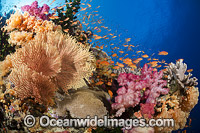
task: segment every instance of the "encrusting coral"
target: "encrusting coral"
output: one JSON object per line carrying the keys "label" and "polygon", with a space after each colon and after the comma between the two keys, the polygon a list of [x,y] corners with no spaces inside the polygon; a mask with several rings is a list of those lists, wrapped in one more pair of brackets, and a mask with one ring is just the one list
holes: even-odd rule
{"label": "encrusting coral", "polygon": [[97,116],[99,117],[97,118],[102,118],[107,114],[107,110],[105,106],[104,105],[103,101],[106,100],[106,93],[102,91],[96,91],[91,89],[86,86],[82,87],[77,90],[70,92],[68,96],[65,96],[63,100],[59,101],[56,102],[58,107],[57,108],[56,110],[57,114],[61,116],[65,116],[67,111],[69,111],[70,116],[74,118],[85,118],[88,116],[92,117]]}

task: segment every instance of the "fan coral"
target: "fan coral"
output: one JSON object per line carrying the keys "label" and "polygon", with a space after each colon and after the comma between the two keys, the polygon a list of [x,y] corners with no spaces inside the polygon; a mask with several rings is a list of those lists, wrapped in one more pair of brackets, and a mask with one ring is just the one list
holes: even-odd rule
{"label": "fan coral", "polygon": [[56,90],[56,86],[45,76],[41,74],[35,72],[23,65],[20,66],[20,67],[13,69],[11,73],[8,78],[11,82],[12,81],[15,86],[15,88],[14,88],[17,93],[18,97],[22,99],[29,97],[36,98],[34,99],[38,102],[46,105],[54,103],[52,99]]}
{"label": "fan coral", "polygon": [[38,7],[38,3],[39,2],[35,1],[30,5],[26,5],[21,7],[22,12],[23,11],[27,11],[30,15],[37,17],[35,18],[39,18],[43,20],[49,20],[49,17],[53,14],[49,14],[50,7],[46,4],[42,4],[44,5],[42,7]]}
{"label": "fan coral", "polygon": [[59,73],[61,69],[61,59],[59,56],[59,55],[58,51],[56,47],[45,43],[41,41],[43,40],[33,40],[35,41],[30,41],[28,44],[23,47],[19,49],[17,49],[16,53],[13,54],[11,59],[14,68],[18,68],[22,65],[25,65],[32,70],[36,72],[46,76],[50,78],[53,77],[55,77],[57,73]]}
{"label": "fan coral", "polygon": [[84,82],[83,78],[88,79],[91,75],[93,70],[94,72],[95,68],[95,59],[94,55],[90,52],[89,51],[89,47],[86,47],[81,45],[77,43],[75,39],[71,38],[69,35],[65,35],[60,32],[56,31],[57,32],[49,32],[45,34],[40,33],[35,36],[35,40],[39,42],[43,42],[57,47],[61,61],[61,70],[57,75],[54,80],[57,85],[61,88],[65,90],[67,90],[70,88],[77,88],[81,87],[85,84],[85,80]]}
{"label": "fan coral", "polygon": [[139,104],[142,97],[141,92],[143,90],[145,90],[144,95],[143,97],[146,99],[146,103],[144,104],[149,104],[153,106],[156,104],[156,97],[157,99],[160,95],[161,94],[166,94],[168,93],[168,89],[163,87],[167,85],[166,81],[165,81],[161,79],[163,74],[162,71],[158,73],[157,71],[154,71],[152,74],[153,68],[148,68],[148,66],[146,63],[142,69],[141,74],[142,75],[135,75],[131,73],[121,73],[119,76],[117,80],[120,86],[123,86],[117,90],[117,92],[118,96],[115,99],[115,103],[112,104],[112,108],[118,110],[116,114],[116,116],[121,116],[124,111],[125,113],[125,109],[130,107],[134,107]]}
{"label": "fan coral", "polygon": [[65,91],[73,87],[78,88],[86,84],[83,78],[88,79],[91,74],[94,69],[95,71],[95,65],[92,64],[92,62],[95,62],[95,58],[93,56],[89,51],[89,47],[83,47],[76,43],[76,41],[69,36],[65,35],[60,32],[49,32],[47,33],[38,33],[32,41],[29,41],[28,45],[26,45],[20,49],[18,49],[16,53],[12,55],[12,63],[14,68],[18,68],[22,65],[26,66],[33,71],[41,74],[47,77],[60,88],[64,89]]}

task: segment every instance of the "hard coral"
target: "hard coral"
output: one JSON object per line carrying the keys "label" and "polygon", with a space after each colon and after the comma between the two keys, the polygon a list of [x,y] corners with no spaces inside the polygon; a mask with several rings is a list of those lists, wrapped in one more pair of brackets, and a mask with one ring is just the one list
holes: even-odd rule
{"label": "hard coral", "polygon": [[141,91],[145,89],[144,95],[143,98],[146,99],[146,103],[144,104],[149,104],[153,106],[156,104],[156,97],[157,99],[160,95],[161,94],[166,94],[168,93],[168,89],[163,87],[167,85],[166,81],[165,81],[161,79],[163,74],[162,71],[160,73],[156,72],[156,71],[152,73],[153,69],[150,67],[149,69],[146,63],[141,71],[141,75],[135,75],[131,73],[121,73],[118,78],[118,80],[117,80],[120,86],[122,86],[122,87],[118,89],[117,93],[118,95],[115,99],[115,103],[112,104],[112,108],[118,110],[116,114],[116,116],[121,116],[124,111],[125,113],[125,109],[130,107],[134,107],[139,104],[142,97],[141,92]]}
{"label": "hard coral", "polygon": [[35,18],[39,18],[43,20],[49,20],[49,17],[53,14],[49,14],[50,7],[48,5],[44,4],[43,5],[42,7],[38,7],[38,3],[39,2],[35,1],[30,5],[26,5],[21,7],[22,11],[26,11],[31,15],[37,17]]}
{"label": "hard coral", "polygon": [[187,70],[187,64],[183,63],[183,59],[180,59],[180,60],[175,63],[177,64],[171,63],[167,69],[166,75],[168,76],[167,78],[169,83],[172,84],[174,83],[172,82],[178,83],[181,88],[187,89],[187,87],[196,86],[198,85],[197,80],[197,78],[196,77],[190,78],[192,75],[190,72],[188,75],[185,74]]}

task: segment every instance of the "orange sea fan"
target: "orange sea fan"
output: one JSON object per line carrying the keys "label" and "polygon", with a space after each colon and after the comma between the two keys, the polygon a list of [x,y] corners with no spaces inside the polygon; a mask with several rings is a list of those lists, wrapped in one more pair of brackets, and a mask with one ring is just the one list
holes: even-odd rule
{"label": "orange sea fan", "polygon": [[60,72],[61,68],[61,59],[59,55],[59,53],[56,47],[45,43],[41,41],[37,40],[33,40],[23,47],[17,50],[12,56],[12,63],[14,68],[18,68],[22,65],[25,65],[32,70],[50,78],[55,76]]}
{"label": "orange sea fan", "polygon": [[55,90],[56,92],[56,87],[48,78],[48,77],[33,71],[26,66],[24,65],[20,65],[16,70],[16,68],[12,70],[12,71],[8,78],[15,86],[15,91],[16,91],[19,98],[22,99],[30,97],[35,98],[35,101],[43,104],[48,105],[53,103],[53,98]]}
{"label": "orange sea fan", "polygon": [[64,34],[58,31],[54,32],[49,32],[45,34],[43,33],[39,33],[35,36],[35,40],[37,40],[40,42],[45,42],[49,44],[49,45],[56,46],[59,52],[59,53],[61,60],[61,72],[57,74],[56,78],[56,84],[63,89],[66,90],[72,87],[77,88],[81,87],[86,84],[85,83],[83,79],[84,78],[88,78],[93,73],[91,72],[95,70],[95,59],[94,55],[90,52],[89,51],[89,47],[78,44],[77,41],[68,35],[64,35]]}

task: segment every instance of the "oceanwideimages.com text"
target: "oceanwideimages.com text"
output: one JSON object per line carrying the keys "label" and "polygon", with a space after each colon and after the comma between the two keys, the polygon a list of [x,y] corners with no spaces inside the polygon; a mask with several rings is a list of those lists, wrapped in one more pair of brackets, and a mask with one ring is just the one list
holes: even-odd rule
{"label": "oceanwideimages.com text", "polygon": [[[104,118],[99,118],[96,116],[93,118],[89,117],[91,116],[87,116],[87,118],[83,119],[59,119],[51,118],[47,116],[42,116],[41,118],[40,116],[39,122],[40,126],[45,127],[51,126],[52,127],[123,127],[126,129],[131,129],[134,127],[149,127],[159,126],[157,127],[167,126],[169,127],[174,126],[174,120],[172,119],[150,119],[147,124],[145,119],[111,119],[107,117],[109,116],[104,116]],[[27,115],[24,120],[24,124],[28,127],[32,127],[34,126],[36,122],[36,118],[31,115]]]}

